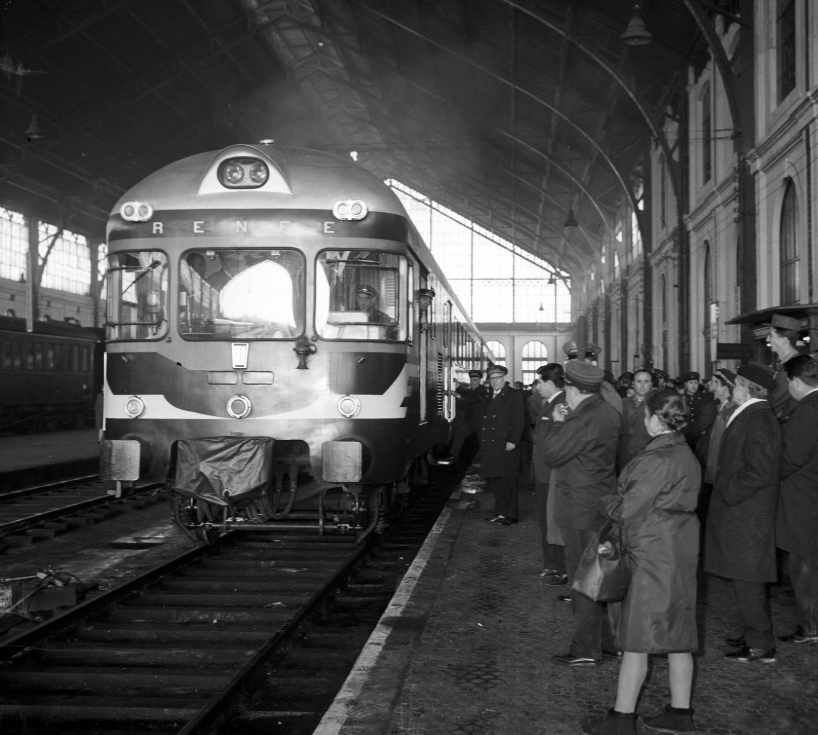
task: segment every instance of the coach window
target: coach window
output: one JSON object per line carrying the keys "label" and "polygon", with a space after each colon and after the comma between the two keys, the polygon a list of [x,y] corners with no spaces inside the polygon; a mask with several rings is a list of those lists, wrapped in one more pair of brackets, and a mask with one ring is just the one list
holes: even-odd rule
{"label": "coach window", "polygon": [[167,255],[158,251],[114,253],[108,257],[108,269],[106,275],[107,297],[107,340],[148,340],[164,338],[168,330],[168,278]]}
{"label": "coach window", "polygon": [[180,286],[179,291],[178,328],[183,338],[190,340],[245,340],[296,339],[304,333],[304,323],[306,262],[302,253],[291,249],[209,249],[189,251],[183,254],[179,267]]}
{"label": "coach window", "polygon": [[406,294],[408,270],[406,258],[398,255],[365,250],[327,251],[318,254],[316,275],[316,331],[323,339],[405,341],[407,334],[407,310],[400,307],[408,303]]}

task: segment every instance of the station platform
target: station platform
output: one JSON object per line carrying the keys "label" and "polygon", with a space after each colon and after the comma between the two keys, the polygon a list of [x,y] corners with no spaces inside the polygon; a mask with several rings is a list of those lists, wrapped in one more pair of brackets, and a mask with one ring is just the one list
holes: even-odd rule
{"label": "station platform", "polygon": [[49,473],[59,472],[64,473],[93,471],[97,470],[100,446],[98,441],[99,433],[96,429],[81,430],[8,436],[0,436],[0,490],[15,486],[28,481],[32,483],[46,479]]}
{"label": "station platform", "polygon": [[[603,713],[615,703],[619,659],[607,656],[600,666],[575,668],[558,664],[551,656],[568,651],[572,618],[571,605],[556,599],[568,586],[550,587],[540,581],[541,558],[539,530],[534,514],[533,486],[520,484],[520,523],[502,528],[484,521],[492,515],[493,500],[472,468],[454,494],[342,688],[314,735],[577,735],[583,721]],[[715,735],[815,735],[818,731],[818,644],[779,644],[776,663],[743,664],[725,660],[725,637],[738,635],[742,629],[729,582],[700,573],[699,598],[699,640],[692,703],[697,732]],[[669,698],[666,657],[653,655],[638,709],[641,716],[659,713]],[[771,587],[772,611],[776,635],[793,632],[799,616],[791,588],[785,585]],[[637,732],[654,733],[637,720]]]}

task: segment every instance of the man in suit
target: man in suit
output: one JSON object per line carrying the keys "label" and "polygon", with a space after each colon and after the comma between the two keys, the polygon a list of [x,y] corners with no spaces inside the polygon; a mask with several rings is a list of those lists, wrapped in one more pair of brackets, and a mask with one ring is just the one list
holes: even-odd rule
{"label": "man in suit", "polygon": [[480,475],[487,479],[488,489],[493,492],[495,500],[493,517],[486,519],[499,526],[508,526],[518,523],[517,477],[519,473],[519,449],[526,421],[523,394],[509,386],[505,379],[508,371],[504,366],[494,365],[487,372],[492,394],[484,400],[479,432],[481,459]]}
{"label": "man in suit", "polygon": [[541,532],[543,559],[543,566],[540,576],[546,584],[554,586],[566,584],[567,578],[564,549],[557,527],[548,512],[549,502],[553,507],[553,498],[548,498],[552,484],[552,471],[543,458],[544,443],[554,425],[553,416],[557,406],[565,401],[563,367],[556,363],[550,363],[538,369],[539,378],[536,387],[542,403],[533,424],[533,448],[532,463],[534,472],[536,509]]}
{"label": "man in suit", "polygon": [[797,355],[784,363],[790,394],[796,402],[784,426],[782,470],[776,524],[776,542],[778,547],[788,552],[788,572],[803,618],[801,623],[794,632],[780,637],[782,643],[818,643],[818,360],[807,355]]}
{"label": "man in suit", "polygon": [[742,635],[726,639],[727,644],[740,649],[725,656],[729,660],[744,663],[775,662],[776,654],[766,586],[777,579],[775,540],[775,527],[782,451],[781,428],[768,402],[769,392],[776,388],[773,372],[760,365],[749,363],[738,367],[732,399],[738,406],[728,421],[721,440],[705,535],[704,554],[704,571],[732,580],[737,603],[744,623]]}
{"label": "man in suit", "polygon": [[636,371],[633,377],[634,394],[627,398],[623,399],[622,435],[619,447],[618,458],[618,466],[620,473],[631,459],[637,455],[647,444],[652,438],[648,433],[645,425],[646,411],[645,400],[652,390],[653,378],[650,372],[644,368]]}
{"label": "man in suit", "polygon": [[[567,573],[572,580],[583,552],[604,520],[597,507],[599,498],[614,492],[616,479],[615,469],[617,445],[621,431],[621,414],[599,395],[605,372],[597,366],[576,360],[566,362],[564,377],[566,400],[553,414],[554,424],[544,443],[543,461],[556,471],[554,520],[560,529],[565,546]],[[605,605],[594,601],[580,594],[574,594],[570,596],[573,609],[573,635],[568,653],[555,656],[557,662],[571,666],[595,665],[601,663],[603,648],[603,623],[606,611]]]}

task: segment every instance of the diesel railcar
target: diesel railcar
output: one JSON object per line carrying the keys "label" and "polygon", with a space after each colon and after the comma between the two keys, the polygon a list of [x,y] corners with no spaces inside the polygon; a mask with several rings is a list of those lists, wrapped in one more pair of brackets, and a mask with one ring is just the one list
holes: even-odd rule
{"label": "diesel railcar", "polygon": [[[269,141],[195,155],[165,167],[124,194],[108,222],[107,319],[104,418],[106,477],[132,479],[122,467],[137,464],[142,479],[168,479],[177,523],[198,537],[245,522],[273,525],[285,518],[316,519],[320,525],[370,530],[383,520],[396,496],[424,475],[425,457],[436,446],[447,441],[454,408],[456,382],[468,369],[484,367],[490,354],[392,189],[350,160],[318,151],[281,147]],[[270,440],[241,455],[258,438]]]}
{"label": "diesel railcar", "polygon": [[41,321],[35,322],[32,331],[26,331],[26,322],[23,318],[2,316],[0,320],[0,432],[10,434],[37,433],[66,429],[93,428],[95,421],[95,401],[101,389],[102,377],[102,335],[100,331],[66,323]]}

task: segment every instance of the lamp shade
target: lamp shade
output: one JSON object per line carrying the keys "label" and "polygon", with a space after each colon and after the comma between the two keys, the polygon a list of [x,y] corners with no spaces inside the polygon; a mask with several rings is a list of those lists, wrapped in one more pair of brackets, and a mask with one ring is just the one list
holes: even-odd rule
{"label": "lamp shade", "polygon": [[565,228],[577,227],[578,223],[575,216],[573,208],[569,208],[567,216],[563,226]]}
{"label": "lamp shade", "polygon": [[25,133],[26,138],[29,143],[44,140],[46,136],[38,117],[37,113],[34,113],[31,121]]}
{"label": "lamp shade", "polygon": [[641,9],[638,4],[634,6],[631,19],[626,29],[620,36],[620,41],[624,44],[634,46],[639,46],[651,43],[653,39],[652,35],[647,29],[641,16]]}

